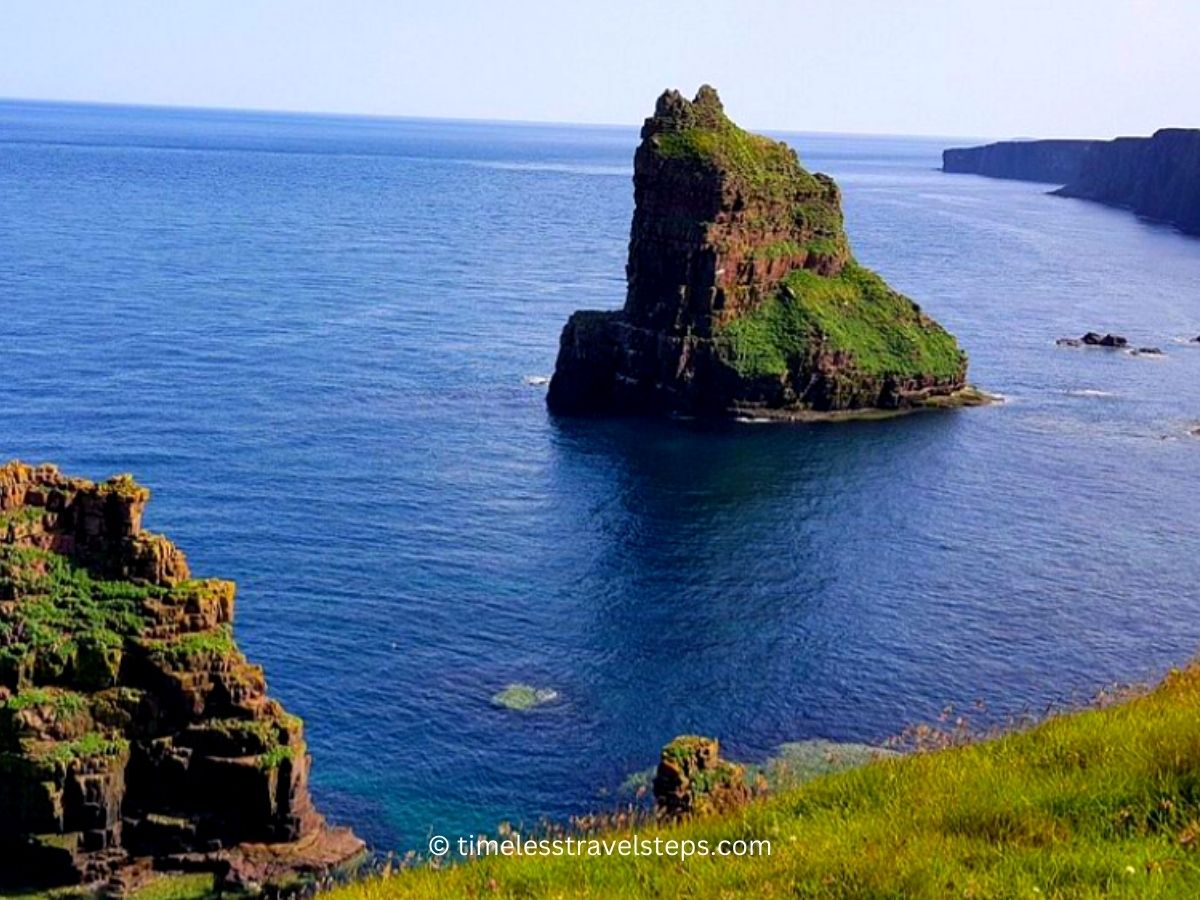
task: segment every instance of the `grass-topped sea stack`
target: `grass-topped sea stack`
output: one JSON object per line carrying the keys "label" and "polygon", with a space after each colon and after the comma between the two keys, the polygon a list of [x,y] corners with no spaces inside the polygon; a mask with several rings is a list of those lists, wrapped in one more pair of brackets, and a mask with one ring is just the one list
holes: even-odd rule
{"label": "grass-topped sea stack", "polygon": [[224,885],[268,884],[324,871],[357,855],[363,845],[346,830],[329,828],[313,808],[306,785],[309,765],[300,721],[267,696],[262,669],[248,662],[231,638],[234,586],[230,581],[192,579],[183,554],[166,538],[143,531],[140,520],[150,492],[125,475],[99,484],[62,475],[54,466],[0,465],[0,857],[5,880],[29,884],[98,884],[118,894],[156,869],[209,870]]}
{"label": "grass-topped sea stack", "polygon": [[843,227],[839,189],[830,177],[805,171],[788,145],[743,131],[727,117],[716,92],[705,85],[691,103],[675,91],[664,92],[644,127],[635,158],[635,205],[627,269],[627,298],[623,310],[575,312],[565,327],[547,403],[560,413],[668,411],[696,414],[761,414],[800,417],[857,411],[894,410],[978,402],[982,395],[966,386],[967,360],[954,338],[915,305],[853,259]]}

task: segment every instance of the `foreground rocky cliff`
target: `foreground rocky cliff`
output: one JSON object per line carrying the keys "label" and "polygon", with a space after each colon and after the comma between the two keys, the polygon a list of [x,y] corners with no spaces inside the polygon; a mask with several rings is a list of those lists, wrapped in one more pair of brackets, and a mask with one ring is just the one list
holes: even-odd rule
{"label": "foreground rocky cliff", "polygon": [[1061,185],[1078,178],[1084,160],[1091,148],[1102,142],[1091,140],[1030,140],[1000,142],[976,147],[947,149],[943,153],[943,171],[950,173],[978,174],[997,178],[1045,182]]}
{"label": "foreground rocky cliff", "polygon": [[838,188],[830,177],[807,172],[787,145],[743,131],[729,120],[715,91],[705,85],[691,102],[672,90],[663,94],[644,126],[634,162],[635,207],[629,249],[626,302],[622,310],[575,312],[564,329],[547,403],[557,413],[678,412],[692,414],[754,414],[796,416],[873,409],[898,410],[978,398],[965,386],[967,360],[952,336],[878,276],[854,262],[845,233]]}
{"label": "foreground rocky cliff", "polygon": [[1139,216],[1173,225],[1190,234],[1200,234],[1200,129],[1161,129],[1149,138],[1119,138],[1113,141],[1099,143],[1087,154],[1077,176],[1055,193],[1061,196],[1092,200],[1131,210]]}
{"label": "foreground rocky cliff", "polygon": [[0,811],[0,883],[93,884],[119,894],[153,869],[212,870],[226,886],[260,886],[338,865],[360,853],[363,844],[345,829],[331,829],[314,809],[307,788],[309,765],[300,721],[267,696],[262,669],[247,662],[231,637],[235,585],[228,581],[192,579],[184,555],[166,538],[143,531],[140,520],[150,493],[126,475],[99,484],[63,475],[55,467],[10,463],[0,467]]}

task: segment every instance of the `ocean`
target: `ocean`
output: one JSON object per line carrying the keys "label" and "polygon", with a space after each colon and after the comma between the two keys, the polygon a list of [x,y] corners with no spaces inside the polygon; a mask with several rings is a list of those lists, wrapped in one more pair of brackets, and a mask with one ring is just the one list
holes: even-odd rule
{"label": "ocean", "polygon": [[[317,805],[381,849],[420,849],[430,833],[455,836],[615,807],[627,777],[654,764],[660,745],[681,732],[717,735],[732,759],[762,761],[782,743],[813,738],[876,742],[954,707],[981,727],[1087,698],[1112,683],[1152,679],[1193,656],[1200,638],[1200,526],[1193,499],[1200,468],[1200,343],[1200,241],[1108,208],[1046,196],[1047,186],[939,173],[940,151],[962,140],[785,134],[807,166],[838,178],[855,253],[954,332],[971,357],[971,381],[1007,399],[998,406],[869,422],[795,425],[655,420],[555,420],[543,406],[561,327],[572,310],[621,306],[637,129],[293,115],[2,102],[0,108],[0,457],[52,462],[93,478],[129,470],[154,491],[146,524],[180,544],[197,574],[238,581],[237,639],[287,707],[306,718]],[[1054,346],[1090,329],[1164,349],[1162,358]],[[556,694],[527,713],[495,706],[492,695],[518,681]]]}

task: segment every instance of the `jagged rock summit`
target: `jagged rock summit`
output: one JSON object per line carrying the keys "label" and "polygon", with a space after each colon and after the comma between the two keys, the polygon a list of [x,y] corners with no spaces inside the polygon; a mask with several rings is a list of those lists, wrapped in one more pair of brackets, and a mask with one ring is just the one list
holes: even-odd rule
{"label": "jagged rock summit", "polygon": [[363,844],[346,829],[330,828],[313,807],[307,785],[310,762],[300,721],[267,696],[262,669],[248,662],[232,640],[233,582],[193,578],[183,554],[167,539],[141,529],[149,491],[125,475],[99,483],[63,475],[54,466],[0,465],[0,860],[0,880],[20,885],[89,885],[120,896],[154,870],[212,871],[222,887],[263,887],[307,874],[318,875],[360,854]]}
{"label": "jagged rock summit", "polygon": [[966,385],[967,360],[954,338],[909,300],[888,287],[879,276],[855,263],[845,234],[838,186],[828,176],[808,173],[788,145],[744,131],[728,118],[715,89],[704,85],[691,102],[675,91],[664,92],[642,129],[634,164],[635,206],[629,248],[626,303],[620,311],[580,311],[571,316],[564,330],[547,400],[552,411],[563,414],[665,412],[705,415],[757,414],[801,418],[858,411],[889,410],[979,402],[983,396]]}

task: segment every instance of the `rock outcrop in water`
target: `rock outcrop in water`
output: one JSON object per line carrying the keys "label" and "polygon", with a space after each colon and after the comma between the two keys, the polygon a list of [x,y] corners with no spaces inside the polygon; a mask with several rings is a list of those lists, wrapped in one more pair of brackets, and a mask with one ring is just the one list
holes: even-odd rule
{"label": "rock outcrop in water", "polygon": [[1090,347],[1123,348],[1128,345],[1128,339],[1123,336],[1115,335],[1110,333],[1102,335],[1096,332],[1088,332],[1080,338],[1061,338],[1056,341],[1059,346],[1078,347],[1088,346]]}
{"label": "rock outcrop in water", "polygon": [[997,178],[1043,182],[1061,185],[1073,180],[1079,175],[1084,159],[1093,146],[1102,142],[1091,140],[1028,140],[1024,141],[1007,141],[967,148],[954,148],[943,151],[943,171],[950,173],[978,174]]}
{"label": "rock outcrop in water", "polygon": [[247,662],[231,637],[235,587],[232,582],[192,578],[184,556],[168,539],[142,530],[141,519],[150,492],[125,475],[98,484],[64,475],[53,467],[14,463],[0,466],[0,811],[0,880],[40,884],[105,884],[118,894],[150,869],[212,870],[226,885],[262,884],[328,869],[358,855],[363,845],[347,830],[330,828],[312,806],[307,785],[309,766],[301,722],[267,696],[262,669]]}
{"label": "rock outcrop in water", "polygon": [[1144,218],[1171,224],[1188,233],[1200,235],[1200,129],[1161,129],[1149,138],[1119,138],[1113,141],[1099,143],[1086,155],[1078,176],[1054,193],[1060,196],[1091,200],[1127,209]]}
{"label": "rock outcrop in water", "polygon": [[845,234],[838,186],[827,176],[807,172],[787,145],[745,132],[729,120],[715,91],[705,85],[691,102],[672,90],[664,93],[644,126],[634,162],[635,205],[628,258],[626,302],[622,310],[575,312],[565,326],[547,403],[557,414],[672,412],[706,415],[740,414],[794,416],[879,409],[894,410],[978,400],[965,381],[967,363],[954,338],[916,306],[854,260]]}
{"label": "rock outcrop in water", "polygon": [[742,766],[721,758],[717,739],[693,735],[683,735],[675,738],[663,747],[653,782],[653,795],[660,815],[671,818],[725,811],[747,803],[751,796],[750,787],[746,784],[745,771]]}

